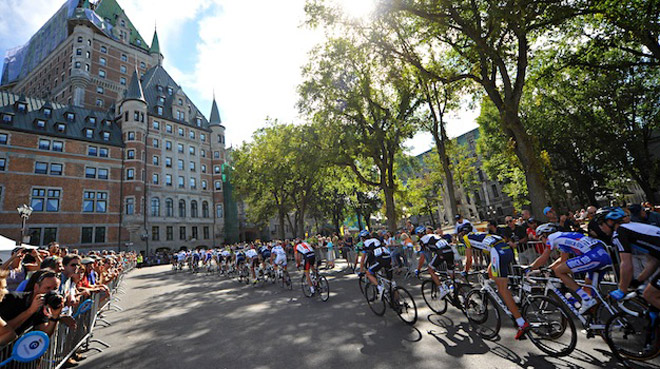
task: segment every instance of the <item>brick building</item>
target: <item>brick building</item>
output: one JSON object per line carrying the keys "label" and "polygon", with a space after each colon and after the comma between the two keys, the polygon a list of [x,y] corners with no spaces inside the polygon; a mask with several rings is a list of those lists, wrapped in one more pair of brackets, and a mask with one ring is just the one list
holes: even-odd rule
{"label": "brick building", "polygon": [[102,0],[93,5],[87,1],[69,0],[22,48],[9,51],[3,67],[0,97],[0,234],[19,239],[19,217],[15,207],[25,203],[36,209],[28,221],[29,243],[42,245],[54,240],[74,247],[90,248],[125,247],[137,250],[221,245],[225,239],[224,221],[223,168],[226,159],[225,130],[214,98],[209,121],[200,111],[163,67],[158,38],[156,32],[149,47],[115,0]]}

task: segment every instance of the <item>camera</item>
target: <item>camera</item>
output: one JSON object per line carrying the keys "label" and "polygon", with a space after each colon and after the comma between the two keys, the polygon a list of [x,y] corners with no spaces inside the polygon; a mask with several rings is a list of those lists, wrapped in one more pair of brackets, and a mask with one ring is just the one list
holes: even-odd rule
{"label": "camera", "polygon": [[44,296],[44,300],[45,304],[53,309],[59,309],[62,305],[64,300],[62,296],[55,291],[48,291]]}

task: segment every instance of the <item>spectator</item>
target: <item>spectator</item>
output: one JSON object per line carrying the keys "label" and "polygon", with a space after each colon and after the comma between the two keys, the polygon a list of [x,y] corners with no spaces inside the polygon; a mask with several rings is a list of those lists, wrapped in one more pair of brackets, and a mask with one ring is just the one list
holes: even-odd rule
{"label": "spectator", "polygon": [[538,222],[534,217],[530,217],[527,222],[528,226],[526,230],[528,241],[534,241],[538,240],[538,238],[536,234],[536,229],[538,226]]}
{"label": "spectator", "polygon": [[501,230],[498,226],[496,220],[489,220],[487,224],[487,233],[490,234],[495,235],[499,235],[501,234]]}
{"label": "spectator", "polygon": [[335,265],[335,254],[334,245],[331,238],[330,237],[326,237],[325,239],[327,243],[326,245],[327,249],[327,268],[330,269],[334,269]]}
{"label": "spectator", "polygon": [[[17,338],[13,328],[7,324],[7,322],[0,317],[0,345],[5,345],[15,338]],[[3,300],[5,296],[8,292],[6,288],[6,278],[8,274],[8,271],[4,270],[0,272],[0,305]]]}
{"label": "spectator", "polygon": [[452,235],[448,234],[445,234],[442,228],[441,227],[437,227],[435,233],[436,234],[440,236],[442,238],[449,243],[453,243],[453,239]]}
{"label": "spectator", "polygon": [[562,214],[559,218],[558,226],[557,227],[559,231],[566,232],[577,232],[581,231],[580,227],[571,219],[570,213],[566,214]]}
{"label": "spectator", "polygon": [[[597,211],[589,222],[588,221],[587,227],[588,235],[595,238],[599,239],[609,245],[613,244],[612,243],[612,236],[602,231],[601,227],[598,224],[597,219],[598,221],[597,215],[598,217]],[[589,209],[591,206],[588,209],[589,212]]]}
{"label": "spectator", "polygon": [[521,215],[523,222],[521,224],[525,229],[528,228],[528,222],[531,217],[531,213],[529,209],[523,209]]}
{"label": "spectator", "polygon": [[472,224],[468,220],[463,218],[462,215],[458,214],[455,217],[456,222],[455,225],[455,233],[458,234],[458,228],[463,225],[467,223],[468,224]]}
{"label": "spectator", "polygon": [[547,218],[549,223],[555,223],[555,224],[559,222],[559,220],[555,211],[552,207],[548,206],[549,207],[545,207],[543,211],[544,214]]}
{"label": "spectator", "polygon": [[534,256],[530,254],[526,244],[528,239],[526,229],[522,226],[516,224],[511,216],[506,216],[505,219],[506,226],[502,229],[501,234],[506,240],[513,250],[517,250],[520,264],[530,264],[534,259],[529,260],[529,258]]}
{"label": "spectator", "polygon": [[[15,291],[22,282],[28,279],[33,272],[39,269],[39,265],[35,261],[39,256],[39,255],[36,249],[29,249],[21,247],[17,247],[12,252],[11,256],[0,268],[0,269],[8,271],[8,276],[6,280],[8,291]],[[26,257],[27,255],[32,255],[31,260],[33,261],[29,263]]]}
{"label": "spectator", "polygon": [[[60,273],[63,270],[62,259],[57,256],[51,256],[44,258],[40,266],[40,269],[48,269],[56,273]],[[57,252],[59,253],[59,249]]]}
{"label": "spectator", "polygon": [[631,214],[631,221],[643,223],[652,225],[660,227],[660,214],[655,212],[650,209],[643,208],[640,204],[631,204],[628,208]]}

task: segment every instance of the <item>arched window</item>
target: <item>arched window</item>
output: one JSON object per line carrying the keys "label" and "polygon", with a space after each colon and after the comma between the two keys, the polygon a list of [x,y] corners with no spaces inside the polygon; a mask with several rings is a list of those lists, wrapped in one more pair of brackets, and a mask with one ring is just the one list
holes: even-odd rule
{"label": "arched window", "polygon": [[155,197],[151,199],[151,215],[154,216],[160,216],[160,202],[159,198]]}
{"label": "arched window", "polygon": [[207,201],[204,201],[202,204],[202,217],[205,218],[209,218],[209,206]]}
{"label": "arched window", "polygon": [[191,217],[193,218],[197,218],[198,216],[198,205],[196,200],[192,200],[191,203]]}
{"label": "arched window", "polygon": [[169,217],[173,217],[174,215],[174,210],[173,201],[171,198],[167,198],[166,201],[166,216]]}
{"label": "arched window", "polygon": [[180,200],[179,203],[179,217],[186,217],[186,204],[185,200]]}

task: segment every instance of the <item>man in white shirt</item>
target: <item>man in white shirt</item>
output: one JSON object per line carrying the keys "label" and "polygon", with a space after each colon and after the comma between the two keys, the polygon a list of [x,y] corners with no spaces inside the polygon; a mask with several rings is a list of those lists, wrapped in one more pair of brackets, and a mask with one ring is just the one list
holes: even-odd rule
{"label": "man in white shirt", "polygon": [[462,215],[458,214],[455,217],[456,222],[455,227],[455,232],[456,234],[460,233],[458,231],[459,227],[460,227],[465,224],[470,224],[472,223],[468,220],[463,218]]}

